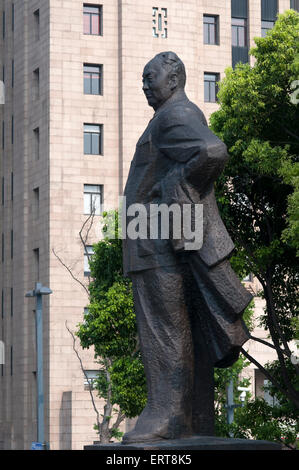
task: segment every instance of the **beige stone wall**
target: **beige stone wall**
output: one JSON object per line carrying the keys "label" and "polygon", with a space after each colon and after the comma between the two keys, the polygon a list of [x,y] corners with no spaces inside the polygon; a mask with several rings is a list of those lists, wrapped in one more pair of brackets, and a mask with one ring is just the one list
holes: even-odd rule
{"label": "beige stone wall", "polygon": [[[104,10],[104,36],[89,36],[83,34],[83,2],[71,0],[62,2],[58,1],[50,1],[50,124],[49,128],[50,162],[50,282],[53,293],[50,299],[50,345],[49,349],[50,359],[49,379],[50,383],[50,434],[49,439],[51,448],[58,449],[70,446],[74,449],[82,449],[83,445],[96,440],[96,433],[93,428],[96,418],[88,392],[84,390],[84,377],[77,358],[72,348],[72,339],[65,326],[66,320],[71,330],[75,331],[77,325],[83,318],[83,310],[88,301],[86,292],[68,273],[51,251],[53,249],[79,280],[85,283],[83,268],[83,258],[84,250],[79,238],[79,232],[86,218],[83,209],[83,192],[84,184],[103,184],[105,201],[111,207],[116,207],[118,192],[118,44],[117,30],[118,24],[117,1],[102,2]],[[103,86],[104,92],[103,96],[83,95],[83,63],[103,64],[104,81]],[[104,129],[104,155],[83,155],[83,123],[102,124]],[[82,351],[78,345],[85,369],[97,369],[92,352]],[[70,431],[70,422],[62,417],[66,406],[72,406],[71,435],[68,440],[63,440],[63,434]],[[91,244],[98,239],[100,230],[92,231],[87,243]],[[68,393],[68,405],[63,398]],[[98,224],[99,218],[95,217],[94,223]],[[96,405],[101,406],[98,399]]]}

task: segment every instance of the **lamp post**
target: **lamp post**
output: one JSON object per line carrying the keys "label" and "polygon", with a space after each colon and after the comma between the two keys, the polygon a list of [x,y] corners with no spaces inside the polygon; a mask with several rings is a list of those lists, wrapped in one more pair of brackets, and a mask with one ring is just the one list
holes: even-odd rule
{"label": "lamp post", "polygon": [[42,283],[36,282],[35,289],[26,293],[24,297],[36,297],[36,330],[37,352],[37,394],[38,398],[37,415],[37,441],[44,446],[45,441],[44,436],[44,400],[43,377],[43,328],[42,305],[42,296],[51,294],[52,290],[47,287],[43,286]]}

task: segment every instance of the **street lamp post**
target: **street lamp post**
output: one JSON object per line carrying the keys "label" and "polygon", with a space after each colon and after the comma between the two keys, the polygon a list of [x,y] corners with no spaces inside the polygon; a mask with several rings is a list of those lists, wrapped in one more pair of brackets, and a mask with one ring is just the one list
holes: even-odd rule
{"label": "street lamp post", "polygon": [[30,291],[25,294],[25,297],[36,297],[36,330],[37,352],[37,394],[38,398],[37,415],[37,441],[44,446],[45,441],[44,434],[44,400],[43,377],[43,327],[42,304],[42,296],[51,294],[52,290],[47,287],[43,286],[42,283],[37,282],[34,290]]}

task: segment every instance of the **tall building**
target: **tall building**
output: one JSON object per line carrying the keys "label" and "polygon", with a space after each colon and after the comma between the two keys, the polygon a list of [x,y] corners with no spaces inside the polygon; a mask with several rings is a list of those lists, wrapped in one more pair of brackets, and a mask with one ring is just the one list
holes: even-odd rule
{"label": "tall building", "polygon": [[[292,7],[299,10],[298,0],[161,0],[154,2],[147,0],[94,0],[90,3],[78,0],[0,0],[0,182],[1,186],[0,223],[1,250],[0,269],[1,312],[0,317],[0,339],[5,346],[5,363],[0,366],[0,449],[30,449],[31,442],[37,440],[37,404],[35,298],[25,298],[25,292],[33,289],[37,280],[54,291],[43,299],[43,338],[45,413],[45,439],[51,449],[79,449],[97,439],[93,426],[96,419],[68,328],[74,332],[87,303],[86,291],[74,277],[85,286],[88,278],[88,260],[79,237],[79,233],[93,206],[96,214],[87,242],[89,253],[100,236],[99,218],[103,205],[108,208],[117,207],[137,140],[152,115],[143,95],[141,81],[143,67],[157,52],[174,50],[185,62],[187,73],[187,93],[190,99],[199,105],[207,116],[217,109],[217,82],[224,77],[224,68],[239,61],[246,61],[255,36],[260,36],[273,26],[277,13]],[[97,368],[91,351],[82,351],[77,343],[85,371],[91,376]],[[2,98],[3,82],[5,86],[5,105]]]}

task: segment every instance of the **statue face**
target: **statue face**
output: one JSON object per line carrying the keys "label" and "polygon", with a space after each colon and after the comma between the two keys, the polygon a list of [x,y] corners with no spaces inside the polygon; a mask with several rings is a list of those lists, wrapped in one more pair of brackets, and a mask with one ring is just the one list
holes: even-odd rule
{"label": "statue face", "polygon": [[148,102],[149,106],[152,106],[155,110],[159,108],[164,102],[168,100],[173,93],[174,89],[170,75],[168,71],[162,66],[160,61],[153,59],[145,66],[143,73],[143,90]]}

